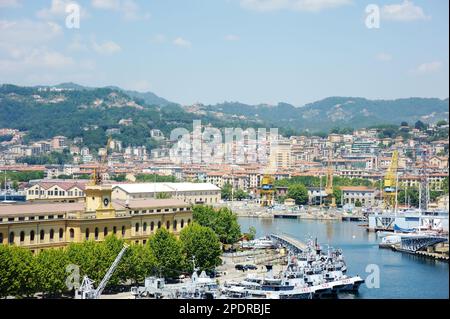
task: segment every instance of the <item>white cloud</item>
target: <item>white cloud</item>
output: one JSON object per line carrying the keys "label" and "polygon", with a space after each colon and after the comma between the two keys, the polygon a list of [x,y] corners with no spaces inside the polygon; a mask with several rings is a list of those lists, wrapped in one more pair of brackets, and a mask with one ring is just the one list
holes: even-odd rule
{"label": "white cloud", "polygon": [[17,8],[22,6],[19,0],[0,0],[0,8]]}
{"label": "white cloud", "polygon": [[59,52],[46,49],[47,48],[39,48],[27,52],[24,54],[15,58],[9,59],[0,59],[0,71],[6,73],[22,73],[40,70],[47,72],[50,71],[64,69],[75,65],[74,59]]}
{"label": "white cloud", "polygon": [[121,12],[125,20],[142,20],[142,19],[146,20],[150,18],[150,13],[146,12],[141,12],[140,6],[133,0],[92,0],[92,7],[103,10],[109,10],[114,11]]}
{"label": "white cloud", "polygon": [[392,55],[391,55],[387,53],[382,52],[378,54],[377,53],[376,59],[380,61],[387,62],[392,60],[393,59]]}
{"label": "white cloud", "polygon": [[97,53],[107,55],[111,55],[113,54],[121,51],[121,47],[116,43],[112,41],[106,41],[102,43],[98,43],[94,40],[92,40],[92,47]]}
{"label": "white cloud", "polygon": [[11,82],[15,80],[20,81],[27,81],[33,78],[39,81],[31,81],[37,83],[46,79],[67,79],[76,74],[81,77],[88,72],[92,74],[95,64],[85,61],[78,61],[71,56],[63,52],[52,47],[54,43],[60,39],[63,34],[63,30],[61,26],[53,22],[36,21],[25,19],[20,20],[0,20],[0,81]]}
{"label": "white cloud", "polygon": [[180,37],[176,38],[173,42],[174,45],[181,47],[190,47],[192,46],[191,42],[187,40]]}
{"label": "white cloud", "polygon": [[326,9],[334,8],[350,4],[353,1],[349,0],[240,0],[240,5],[244,8],[252,10],[265,12],[266,11],[286,10],[301,11],[306,11],[315,12],[320,11]]}
{"label": "white cloud", "polygon": [[88,46],[79,34],[75,35],[69,44],[67,49],[70,51],[75,52],[84,52],[89,51],[89,50]]}
{"label": "white cloud", "polygon": [[12,45],[17,45],[32,46],[50,41],[62,35],[63,34],[61,26],[53,22],[37,22],[25,19],[23,20],[0,20],[0,43],[6,43]]}
{"label": "white cloud", "polygon": [[225,36],[225,40],[230,41],[237,41],[241,38],[238,36],[233,34],[229,34]]}
{"label": "white cloud", "polygon": [[427,74],[436,72],[442,69],[443,65],[443,63],[439,61],[434,61],[432,62],[422,63],[413,70],[413,73],[418,74]]}
{"label": "white cloud", "polygon": [[99,9],[115,10],[119,10],[120,6],[120,1],[118,0],[92,0],[92,6]]}
{"label": "white cloud", "polygon": [[431,17],[426,15],[421,7],[417,6],[412,2],[407,0],[405,0],[400,4],[396,4],[386,5],[382,7],[381,14],[381,18],[388,20],[405,22],[419,20],[426,20]]}

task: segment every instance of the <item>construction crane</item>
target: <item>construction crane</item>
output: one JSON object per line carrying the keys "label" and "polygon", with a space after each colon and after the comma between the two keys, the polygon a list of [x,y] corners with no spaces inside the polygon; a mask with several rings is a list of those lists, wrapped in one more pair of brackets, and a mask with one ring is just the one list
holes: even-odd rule
{"label": "construction crane", "polygon": [[330,145],[330,147],[328,157],[328,162],[327,171],[326,182],[325,191],[327,195],[327,200],[329,207],[336,207],[336,200],[333,191],[333,168],[331,160],[332,153],[332,149]]}
{"label": "construction crane", "polygon": [[274,192],[275,194],[274,185],[274,181],[273,177],[269,174],[265,173],[262,179],[261,184],[260,192],[261,200],[261,206],[263,207],[272,206],[273,204]]}
{"label": "construction crane", "polygon": [[390,165],[386,173],[384,180],[383,196],[384,208],[387,209],[393,209],[397,205],[395,205],[397,193],[397,181],[398,159],[398,151],[394,149],[392,156]]}
{"label": "construction crane", "polygon": [[128,249],[129,245],[125,244],[121,250],[102,280],[96,289],[95,289],[93,285],[94,281],[89,278],[85,275],[82,282],[80,288],[75,291],[75,299],[98,299],[101,295],[103,291],[114,272],[121,260],[126,250]]}

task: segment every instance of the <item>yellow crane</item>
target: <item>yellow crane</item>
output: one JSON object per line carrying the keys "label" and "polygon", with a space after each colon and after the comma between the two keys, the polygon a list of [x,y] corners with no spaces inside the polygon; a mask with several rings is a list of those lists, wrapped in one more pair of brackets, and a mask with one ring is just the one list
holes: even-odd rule
{"label": "yellow crane", "polygon": [[398,159],[398,151],[394,149],[392,156],[391,163],[388,169],[384,178],[383,199],[385,209],[393,209],[395,206],[395,200],[397,193],[397,181]]}
{"label": "yellow crane", "polygon": [[274,181],[273,177],[269,174],[265,173],[262,179],[261,184],[260,192],[261,202],[261,206],[265,207],[273,205],[273,200],[275,191],[274,186]]}
{"label": "yellow crane", "polygon": [[331,161],[332,152],[332,148],[330,147],[328,159],[328,165],[327,170],[325,191],[327,195],[327,199],[329,207],[336,207],[336,200],[333,191],[333,167]]}

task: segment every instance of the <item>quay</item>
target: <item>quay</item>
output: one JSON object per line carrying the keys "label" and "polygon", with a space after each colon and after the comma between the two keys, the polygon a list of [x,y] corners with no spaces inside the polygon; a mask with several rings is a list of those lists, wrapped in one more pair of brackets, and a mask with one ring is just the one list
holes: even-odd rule
{"label": "quay", "polygon": [[401,239],[401,242],[393,244],[380,243],[378,248],[385,248],[400,252],[424,257],[432,259],[446,261],[448,262],[449,258],[449,250],[448,237],[434,236],[423,236],[421,237],[405,237]]}

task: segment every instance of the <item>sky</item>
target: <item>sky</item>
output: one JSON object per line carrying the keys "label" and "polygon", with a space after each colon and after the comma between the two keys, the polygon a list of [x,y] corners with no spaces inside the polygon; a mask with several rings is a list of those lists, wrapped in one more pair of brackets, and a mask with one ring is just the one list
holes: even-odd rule
{"label": "sky", "polygon": [[[238,101],[251,104],[284,102],[299,106],[331,96],[349,96],[373,99],[387,99],[411,97],[430,97],[447,98],[449,94],[449,2],[445,0],[389,0],[385,1],[335,0],[81,0],[0,0],[0,82],[21,85],[51,85],[67,82],[99,87],[111,85],[139,91],[150,91],[171,101],[187,105],[195,103],[213,104],[228,101]],[[71,4],[76,4],[80,10],[79,28],[73,28],[75,22]],[[377,11],[380,19],[376,20]]]}

